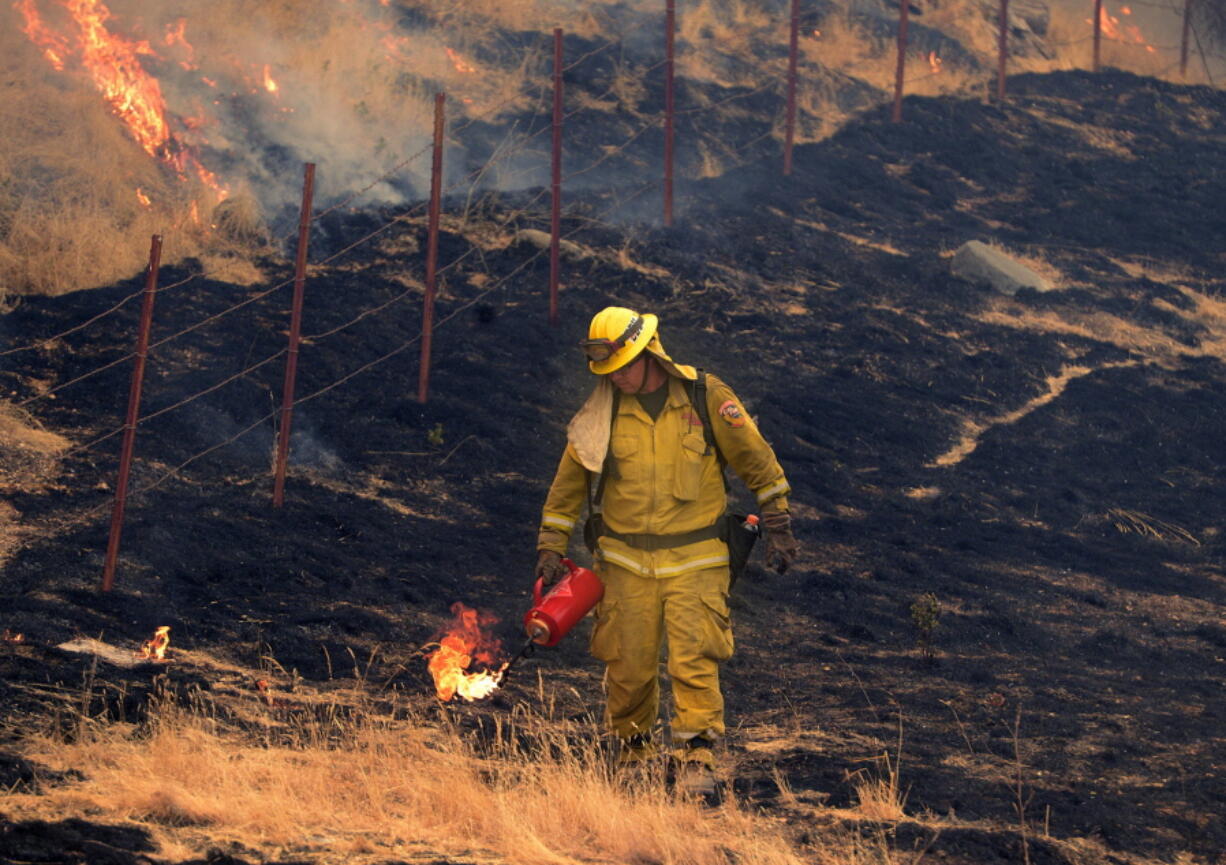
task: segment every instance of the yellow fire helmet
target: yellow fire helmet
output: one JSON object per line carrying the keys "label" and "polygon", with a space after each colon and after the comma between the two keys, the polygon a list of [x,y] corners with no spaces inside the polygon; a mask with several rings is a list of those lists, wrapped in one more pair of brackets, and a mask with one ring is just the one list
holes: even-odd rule
{"label": "yellow fire helmet", "polygon": [[593,317],[589,326],[588,338],[581,343],[589,362],[591,372],[601,375],[611,373],[629,364],[645,350],[656,334],[658,327],[658,316],[651,314],[642,315],[625,307],[606,307]]}

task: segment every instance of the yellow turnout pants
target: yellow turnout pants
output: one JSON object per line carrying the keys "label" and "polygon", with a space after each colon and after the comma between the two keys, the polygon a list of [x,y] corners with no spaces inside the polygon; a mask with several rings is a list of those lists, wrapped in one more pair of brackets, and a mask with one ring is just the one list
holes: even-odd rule
{"label": "yellow turnout pants", "polygon": [[727,598],[729,577],[727,565],[666,578],[642,577],[606,561],[599,569],[606,591],[597,609],[597,621],[591,637],[591,653],[606,664],[607,722],[612,732],[624,739],[636,734],[650,732],[659,714],[659,661],[666,636],[668,649],[667,668],[672,684],[673,705],[672,734],[675,743],[701,735],[714,739],[724,733],[723,701],[719,681],[719,663],[731,657],[734,647]]}

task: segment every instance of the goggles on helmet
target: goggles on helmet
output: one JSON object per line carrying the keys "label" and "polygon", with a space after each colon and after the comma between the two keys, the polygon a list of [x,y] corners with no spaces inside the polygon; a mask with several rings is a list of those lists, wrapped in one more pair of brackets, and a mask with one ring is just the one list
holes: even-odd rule
{"label": "goggles on helmet", "polygon": [[602,362],[608,360],[611,356],[631,342],[637,339],[643,328],[644,321],[642,316],[635,315],[628,324],[625,330],[617,340],[602,338],[584,340],[580,344],[589,360],[593,362]]}

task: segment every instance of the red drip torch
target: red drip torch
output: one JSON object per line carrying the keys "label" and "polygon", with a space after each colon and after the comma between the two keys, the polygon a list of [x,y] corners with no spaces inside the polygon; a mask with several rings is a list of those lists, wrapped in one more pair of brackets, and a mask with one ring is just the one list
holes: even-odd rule
{"label": "red drip torch", "polygon": [[578,566],[571,559],[565,558],[561,561],[569,571],[543,596],[543,579],[538,578],[534,586],[534,606],[525,614],[524,625],[528,638],[523,647],[501,672],[500,681],[504,681],[514,665],[522,658],[531,656],[538,645],[550,647],[557,645],[566,635],[603,597],[604,587],[599,578],[592,570]]}

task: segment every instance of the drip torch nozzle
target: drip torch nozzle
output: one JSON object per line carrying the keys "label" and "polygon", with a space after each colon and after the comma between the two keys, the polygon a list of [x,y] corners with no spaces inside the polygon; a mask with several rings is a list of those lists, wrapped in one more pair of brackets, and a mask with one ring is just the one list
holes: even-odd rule
{"label": "drip torch nozzle", "polygon": [[519,651],[512,658],[502,670],[499,676],[499,683],[504,683],[512,668],[522,659],[529,657],[535,654],[538,638],[540,634],[539,630],[533,630],[529,635],[526,641]]}

